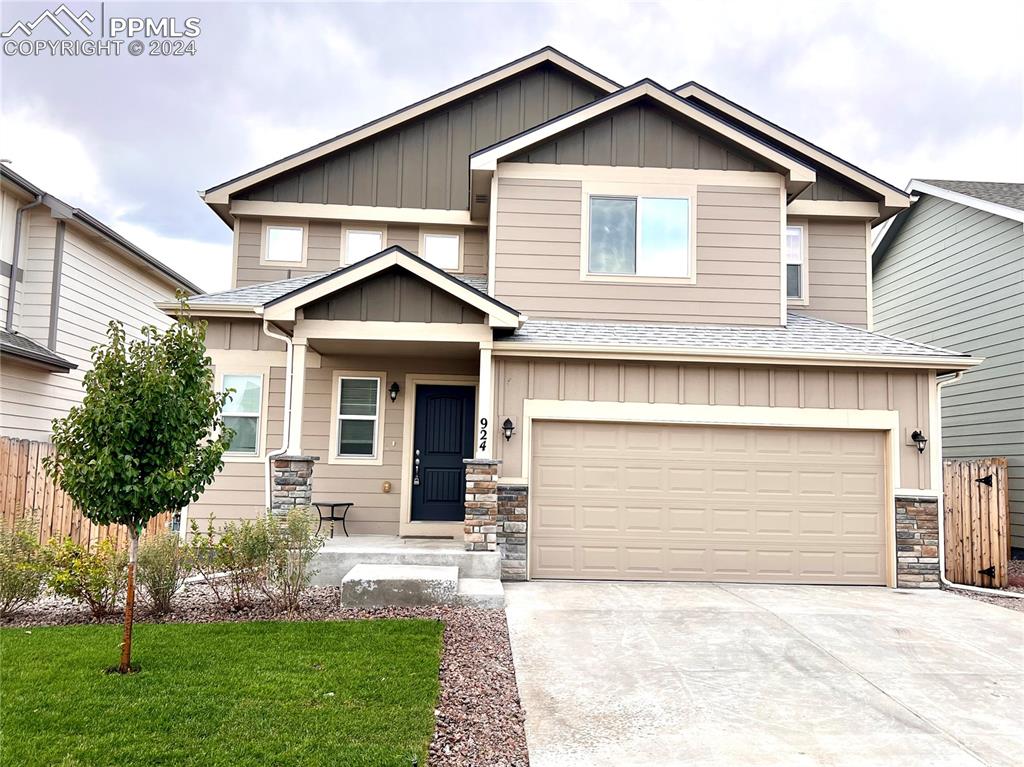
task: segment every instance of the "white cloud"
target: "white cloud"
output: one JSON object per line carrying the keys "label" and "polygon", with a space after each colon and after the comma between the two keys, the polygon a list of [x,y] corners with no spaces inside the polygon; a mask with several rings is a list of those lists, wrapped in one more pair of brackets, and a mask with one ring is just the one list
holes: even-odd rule
{"label": "white cloud", "polygon": [[230,289],[231,285],[232,248],[230,241],[220,244],[160,235],[145,225],[124,220],[105,221],[124,237],[180,274],[186,277],[208,292]]}

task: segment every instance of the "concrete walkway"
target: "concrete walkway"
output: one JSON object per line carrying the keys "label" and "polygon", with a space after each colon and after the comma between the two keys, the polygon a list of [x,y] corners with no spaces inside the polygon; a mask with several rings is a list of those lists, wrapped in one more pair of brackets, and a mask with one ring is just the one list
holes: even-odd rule
{"label": "concrete walkway", "polygon": [[507,613],[519,687],[526,712],[531,767],[711,765],[925,767],[1018,766],[1024,754],[1024,614],[945,593],[896,591],[880,588],[676,584],[535,582],[506,585]]}

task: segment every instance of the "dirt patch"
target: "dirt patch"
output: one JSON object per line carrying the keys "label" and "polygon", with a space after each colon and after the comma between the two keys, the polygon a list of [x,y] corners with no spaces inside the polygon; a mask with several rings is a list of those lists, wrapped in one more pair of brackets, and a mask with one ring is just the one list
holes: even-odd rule
{"label": "dirt patch", "polygon": [[[435,716],[435,732],[430,748],[430,767],[526,767],[529,763],[525,736],[524,715],[517,686],[504,611],[457,607],[352,609],[341,607],[339,587],[319,587],[310,589],[297,613],[290,615],[275,611],[268,603],[261,601],[244,610],[232,610],[219,605],[206,585],[189,585],[175,597],[173,613],[155,617],[142,608],[136,610],[137,623],[194,623],[281,620],[344,620],[390,618],[424,618],[444,621],[445,627],[440,673],[440,694]],[[28,627],[101,623],[120,624],[123,615],[115,613],[95,622],[88,610],[66,599],[47,597],[24,608],[20,613],[0,622],[1,627]]]}
{"label": "dirt patch", "polygon": [[[951,589],[950,592],[978,601],[996,605],[1020,612],[1024,612],[1024,599],[1020,598],[1006,597]],[[1008,564],[1008,577],[1010,585],[1002,591],[1024,594],[1024,560],[1011,560]]]}

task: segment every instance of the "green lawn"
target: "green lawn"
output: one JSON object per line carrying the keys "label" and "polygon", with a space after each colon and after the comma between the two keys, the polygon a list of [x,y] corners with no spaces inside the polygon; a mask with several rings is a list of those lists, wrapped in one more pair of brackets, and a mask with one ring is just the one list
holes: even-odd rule
{"label": "green lawn", "polygon": [[339,622],[224,623],[200,625],[137,625],[132,659],[141,666],[141,672],[125,677],[103,671],[117,662],[121,628],[113,625],[0,630],[0,764],[62,766],[116,765],[120,767],[160,765],[244,766],[294,765],[336,767],[352,765],[411,765],[414,755],[423,766],[433,730],[443,626],[438,622],[422,620],[376,620]]}

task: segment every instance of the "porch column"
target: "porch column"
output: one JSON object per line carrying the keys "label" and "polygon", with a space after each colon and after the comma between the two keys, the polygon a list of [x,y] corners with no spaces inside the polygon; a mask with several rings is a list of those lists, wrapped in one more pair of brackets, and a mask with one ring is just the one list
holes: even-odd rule
{"label": "porch column", "polygon": [[479,379],[478,390],[478,421],[475,436],[475,458],[480,459],[487,459],[493,457],[493,450],[492,443],[499,435],[498,425],[494,423],[493,402],[492,352],[490,343],[481,342],[480,347]]}
{"label": "porch column", "polygon": [[287,439],[287,454],[294,456],[302,455],[302,434],[304,399],[305,375],[307,352],[307,346],[305,342],[294,342],[292,348],[291,383],[289,389],[290,398],[289,409],[290,415]]}

